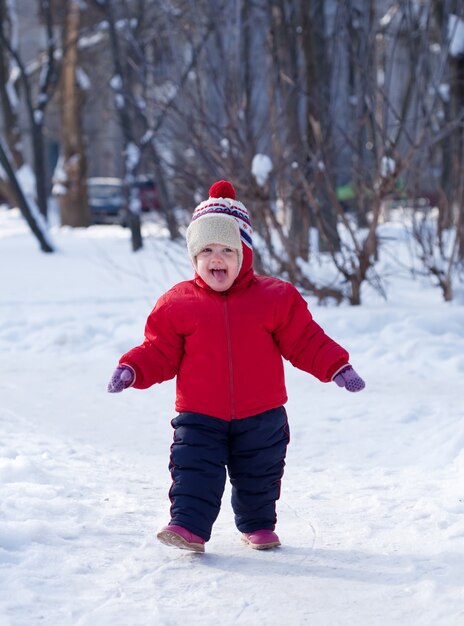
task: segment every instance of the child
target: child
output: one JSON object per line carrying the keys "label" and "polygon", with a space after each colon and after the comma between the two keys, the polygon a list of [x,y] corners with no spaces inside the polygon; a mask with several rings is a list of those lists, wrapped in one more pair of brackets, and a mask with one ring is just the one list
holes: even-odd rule
{"label": "child", "polygon": [[220,181],[212,185],[209,198],[195,209],[187,234],[188,251],[195,269],[195,279],[177,284],[158,300],[146,323],[144,342],[122,356],[108,386],[108,392],[119,392],[131,386],[143,389],[177,376],[176,410],[179,414],[172,421],[174,435],[169,466],[173,482],[169,494],[171,505],[171,522],[156,535],[165,544],[202,553],[218,514],[225,485],[227,468],[232,487],[232,503],[236,525],[246,543],[254,549],[274,548],[281,544],[275,530],[276,516],[275,504],[279,497],[289,433],[284,404],[287,400],[282,357],[324,382],[332,381],[352,392],[363,390],[365,384],[350,365],[348,353],[327,335],[313,319],[302,296],[291,284],[275,278],[255,275],[252,268],[252,229],[246,207],[235,199],[235,190],[229,181]]}

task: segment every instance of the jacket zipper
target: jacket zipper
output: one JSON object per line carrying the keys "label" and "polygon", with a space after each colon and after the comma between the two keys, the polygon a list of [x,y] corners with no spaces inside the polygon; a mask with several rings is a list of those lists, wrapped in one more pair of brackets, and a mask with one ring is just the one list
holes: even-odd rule
{"label": "jacket zipper", "polygon": [[227,346],[228,353],[229,373],[230,401],[230,409],[231,419],[235,419],[234,385],[233,374],[232,347],[231,337],[230,330],[230,322],[228,306],[227,297],[224,293],[224,307],[226,328]]}

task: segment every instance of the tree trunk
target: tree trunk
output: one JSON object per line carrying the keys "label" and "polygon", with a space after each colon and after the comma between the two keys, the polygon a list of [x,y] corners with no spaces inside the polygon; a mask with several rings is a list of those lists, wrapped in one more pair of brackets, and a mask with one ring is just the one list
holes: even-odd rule
{"label": "tree trunk", "polygon": [[36,217],[31,209],[27,200],[19,184],[4,147],[0,139],[0,163],[4,170],[9,180],[10,184],[12,190],[20,210],[22,214],[38,241],[42,251],[49,253],[55,251],[48,240],[44,231],[40,226]]}
{"label": "tree trunk", "polygon": [[86,183],[86,160],[82,136],[82,106],[80,90],[77,84],[76,77],[78,51],[77,46],[79,33],[80,13],[79,2],[71,0],[69,4],[65,28],[63,65],[61,81],[61,107],[62,147],[63,165],[67,179],[65,183],[68,192],[60,197],[61,224],[76,227],[87,227],[90,223],[90,214],[88,205]]}
{"label": "tree trunk", "polygon": [[46,171],[44,153],[44,145],[43,124],[41,120],[40,122],[33,125],[32,132],[32,141],[34,156],[34,171],[36,179],[36,185],[37,203],[40,211],[44,218],[47,218],[48,212],[48,199],[46,179]]}
{"label": "tree trunk", "polygon": [[[23,156],[20,147],[21,139],[17,112],[12,103],[7,90],[7,86],[9,78],[9,60],[6,53],[7,48],[3,44],[0,48],[0,102],[2,111],[3,125],[3,130],[5,134],[5,138],[16,170],[24,164]],[[8,13],[5,4],[5,0],[0,0],[0,24],[2,44],[8,37],[7,31],[9,22]],[[10,88],[14,89],[13,84]]]}
{"label": "tree trunk", "polygon": [[[128,101],[125,83],[126,83],[118,40],[115,20],[112,5],[108,2],[105,7],[105,12],[108,20],[111,48],[115,75],[119,78],[120,86],[116,88],[120,91],[117,95],[122,96],[124,104],[117,104],[117,109],[124,140],[125,148],[125,152],[127,152],[131,144],[138,145],[135,140],[130,116],[128,110]],[[131,233],[131,238],[132,250],[135,252],[143,247],[143,241],[141,229],[141,222],[139,213],[134,211],[131,201],[129,202],[128,213],[128,223]],[[126,158],[124,164],[124,179],[131,187],[134,181],[135,165],[128,166],[128,159]],[[134,190],[128,189],[129,197]]]}
{"label": "tree trunk", "polygon": [[[302,48],[304,57],[305,79],[307,96],[306,111],[306,146],[308,153],[305,176],[312,177],[317,166],[314,162],[322,146],[330,150],[331,138],[331,124],[329,120],[330,108],[330,85],[331,65],[328,52],[325,33],[325,26],[324,4],[316,0],[301,0],[300,4],[302,28]],[[323,231],[319,230],[320,250],[340,249],[340,241],[337,229],[337,219],[336,212],[325,194],[321,188],[318,192],[318,199],[323,219],[327,224],[327,228]],[[327,236],[330,240],[326,241]]]}
{"label": "tree trunk", "polygon": [[357,306],[361,304],[361,281],[357,275],[352,275],[350,278],[351,291],[350,300],[350,305]]}
{"label": "tree trunk", "polygon": [[171,205],[169,194],[165,180],[164,172],[163,172],[158,152],[153,137],[149,143],[149,147],[152,157],[154,172],[154,178],[158,191],[160,200],[161,208],[165,216],[167,226],[172,240],[177,240],[180,236],[179,227]]}

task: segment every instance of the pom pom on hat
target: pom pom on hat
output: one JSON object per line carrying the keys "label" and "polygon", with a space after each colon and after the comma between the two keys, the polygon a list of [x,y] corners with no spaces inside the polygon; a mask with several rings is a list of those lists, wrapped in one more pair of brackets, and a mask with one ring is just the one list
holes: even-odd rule
{"label": "pom pom on hat", "polygon": [[196,257],[205,246],[215,243],[222,244],[237,250],[239,259],[239,269],[243,261],[243,245],[252,249],[252,236],[253,232],[247,209],[241,202],[237,201],[234,186],[228,181],[222,180],[216,182],[210,187],[208,200],[201,203],[194,210],[191,223],[187,230],[187,244],[190,257],[196,268]]}
{"label": "pom pom on hat", "polygon": [[209,198],[227,198],[235,200],[236,196],[235,190],[232,184],[228,181],[224,180],[220,180],[212,184],[209,191]]}

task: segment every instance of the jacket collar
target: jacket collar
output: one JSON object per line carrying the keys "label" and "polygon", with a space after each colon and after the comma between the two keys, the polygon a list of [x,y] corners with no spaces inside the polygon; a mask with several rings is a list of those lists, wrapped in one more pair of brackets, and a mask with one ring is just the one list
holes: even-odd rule
{"label": "jacket collar", "polygon": [[238,276],[232,285],[227,291],[220,292],[213,290],[196,272],[193,282],[199,287],[203,289],[212,293],[216,293],[219,295],[226,295],[232,293],[238,292],[244,290],[250,283],[254,277],[254,272],[251,266],[246,272],[240,272]]}

